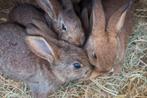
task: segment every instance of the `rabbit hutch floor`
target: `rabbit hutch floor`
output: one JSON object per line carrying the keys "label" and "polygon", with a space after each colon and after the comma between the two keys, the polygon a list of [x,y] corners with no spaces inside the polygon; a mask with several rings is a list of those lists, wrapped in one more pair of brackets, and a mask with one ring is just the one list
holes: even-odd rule
{"label": "rabbit hutch floor", "polygon": [[[134,5],[136,5],[134,14],[135,20],[134,28],[134,32],[130,38],[129,41],[126,55],[124,64],[122,66],[122,70],[120,75],[118,76],[111,75],[107,75],[100,77],[96,79],[83,82],[71,82],[63,86],[53,94],[49,95],[49,98],[133,98],[147,98],[147,1],[145,0],[140,0],[139,2]],[[21,82],[17,82],[4,77],[1,74],[0,79],[0,98],[31,98],[30,95],[30,91],[27,87],[26,85]],[[7,21],[7,13],[8,15],[10,9],[17,3],[15,2],[29,2],[33,0],[0,0],[0,23]]]}

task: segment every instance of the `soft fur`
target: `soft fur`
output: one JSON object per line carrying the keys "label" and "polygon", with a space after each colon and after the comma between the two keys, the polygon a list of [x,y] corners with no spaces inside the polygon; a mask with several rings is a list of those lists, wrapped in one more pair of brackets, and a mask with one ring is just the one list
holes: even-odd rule
{"label": "soft fur", "polygon": [[112,68],[113,64],[115,67],[115,71],[119,71],[120,69],[119,65],[123,62],[124,54],[125,54],[126,46],[128,40],[128,36],[131,34],[132,30],[132,12],[131,8],[133,1],[131,0],[92,0],[92,13],[91,22],[92,28],[91,33],[86,43],[85,48],[87,51],[90,61],[96,68],[97,74],[105,72],[109,72]]}
{"label": "soft fur", "polygon": [[[49,36],[47,36],[43,37],[44,33],[37,28],[33,26],[28,27],[27,29],[27,33],[23,28],[16,24],[8,23],[3,23],[5,24],[0,24],[0,73],[2,73],[15,80],[20,80],[24,82],[29,86],[32,91],[32,97],[35,98],[47,98],[48,93],[50,93],[58,88],[61,84],[74,80],[81,79],[85,79],[90,75],[91,71],[91,66],[89,62],[85,52],[82,49],[61,41],[57,41],[57,40]],[[74,65],[76,63],[80,64],[81,68],[75,68]],[[37,36],[34,36],[37,34],[32,32],[37,32],[35,31],[39,32]],[[27,34],[32,34],[30,35]]]}

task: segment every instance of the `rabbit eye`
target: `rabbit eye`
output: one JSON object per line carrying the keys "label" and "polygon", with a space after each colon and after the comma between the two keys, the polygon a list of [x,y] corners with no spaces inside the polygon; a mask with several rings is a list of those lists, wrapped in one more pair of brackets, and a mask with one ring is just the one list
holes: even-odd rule
{"label": "rabbit eye", "polygon": [[67,30],[64,24],[62,24],[62,30],[66,31]]}
{"label": "rabbit eye", "polygon": [[80,69],[81,68],[81,64],[77,63],[75,63],[73,64],[75,69]]}

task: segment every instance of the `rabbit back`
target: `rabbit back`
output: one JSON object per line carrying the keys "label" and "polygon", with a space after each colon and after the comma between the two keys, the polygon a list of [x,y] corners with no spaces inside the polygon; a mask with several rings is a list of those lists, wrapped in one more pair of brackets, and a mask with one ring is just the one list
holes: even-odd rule
{"label": "rabbit back", "polygon": [[25,35],[26,37],[25,30],[17,25],[13,24],[1,24],[0,27],[0,56],[1,54],[0,61],[0,66],[1,71],[9,76],[11,76],[15,79],[19,79],[21,78],[22,80],[29,76],[29,75],[33,74],[34,70],[36,70],[34,66],[29,66],[31,65],[35,65],[34,62],[36,62],[34,58],[36,58],[34,54],[33,56],[32,54],[26,46],[24,39]]}
{"label": "rabbit back", "polygon": [[30,88],[32,92],[32,97],[37,98],[47,98],[48,93],[55,90],[58,86],[60,83],[52,74],[49,70],[50,70],[49,65],[48,67],[49,63],[48,62],[44,60],[39,58],[31,52],[29,48],[26,45],[24,39],[26,35],[26,33],[24,29],[16,24],[9,23],[5,23],[0,25],[0,72],[5,75],[9,77],[10,79],[22,81],[26,83]]}

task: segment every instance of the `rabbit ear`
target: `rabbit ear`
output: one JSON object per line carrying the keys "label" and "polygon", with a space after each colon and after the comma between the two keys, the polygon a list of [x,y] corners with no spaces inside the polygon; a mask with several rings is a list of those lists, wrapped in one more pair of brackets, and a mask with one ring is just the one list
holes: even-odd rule
{"label": "rabbit ear", "polygon": [[83,23],[84,29],[86,32],[89,30],[89,24],[90,26],[89,21],[90,21],[88,16],[88,12],[87,8],[84,8],[82,11],[81,15],[81,19]]}
{"label": "rabbit ear", "polygon": [[53,49],[52,45],[49,44],[43,37],[35,36],[27,36],[25,39],[25,41],[28,46],[30,50],[38,56],[48,61],[52,64],[56,58],[54,48]]}
{"label": "rabbit ear", "polygon": [[37,24],[28,24],[26,28],[27,34],[35,36],[41,36],[45,38],[48,37],[48,33],[40,30],[36,25]]}
{"label": "rabbit ear", "polygon": [[41,20],[35,19],[33,19],[32,22],[32,24],[39,28],[40,30],[45,32],[50,31],[50,30],[47,24]]}
{"label": "rabbit ear", "polygon": [[128,10],[129,10],[133,2],[132,0],[129,0],[129,2],[121,7],[122,8],[118,9],[119,10],[115,12],[111,17],[108,23],[107,31],[112,32],[110,33],[115,34],[120,32],[124,25]]}
{"label": "rabbit ear", "polygon": [[[34,19],[32,21],[32,25],[36,26],[36,29],[37,27],[40,31],[45,32],[40,34],[45,34],[45,36],[49,36],[48,35],[53,37],[56,38],[56,36],[55,32],[53,32],[49,26],[44,22],[42,20]],[[29,28],[34,28],[32,26]],[[37,32],[38,32],[38,31],[37,30]]]}
{"label": "rabbit ear", "polygon": [[48,40],[50,42],[52,42],[56,44],[59,42],[55,39],[56,37],[55,33],[50,29],[48,30],[50,31],[46,32],[42,30],[40,30],[39,26],[38,28],[39,25],[36,26],[36,23],[35,25],[33,24],[28,24],[26,28],[26,31],[28,35],[39,36],[41,36]]}
{"label": "rabbit ear", "polygon": [[104,33],[105,29],[105,16],[102,4],[101,0],[93,0],[92,5],[92,16],[91,14],[92,20],[92,33],[99,33],[100,31],[100,34],[94,34],[97,35],[102,35]]}
{"label": "rabbit ear", "polygon": [[56,18],[56,21],[60,13],[62,8],[61,7],[58,1],[59,0],[36,0],[38,4],[48,15],[52,20],[55,20]]}

